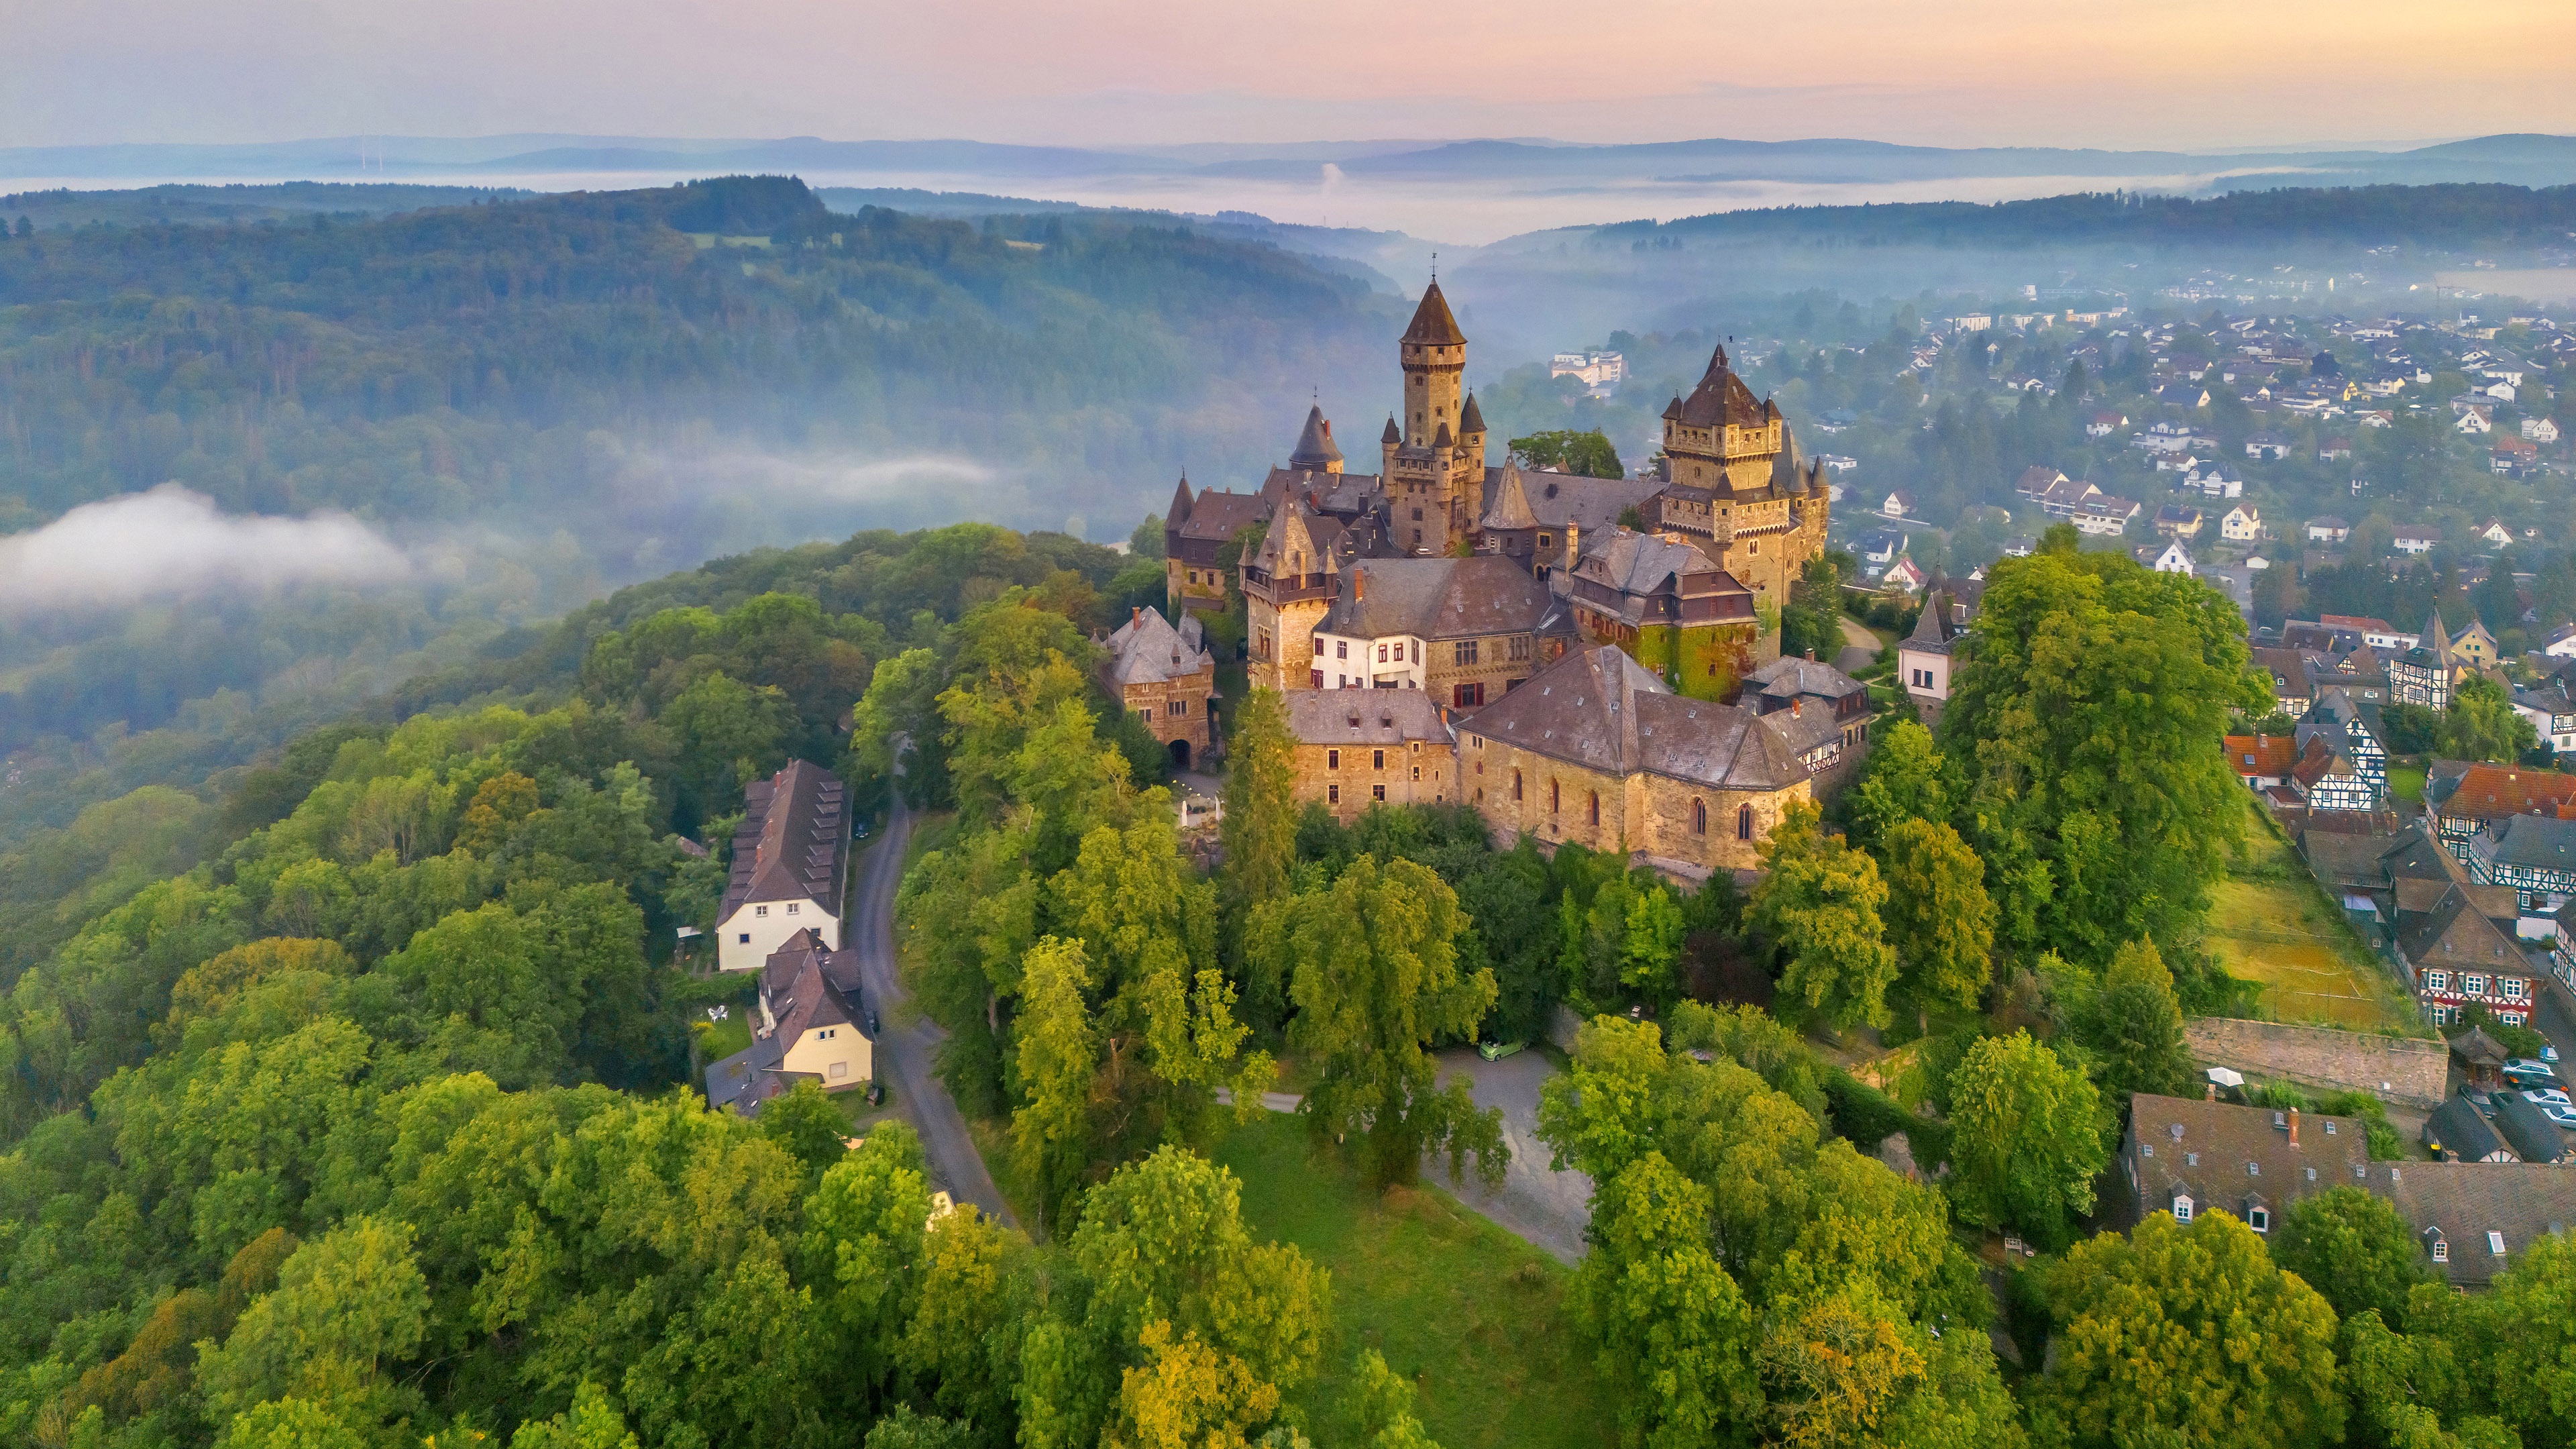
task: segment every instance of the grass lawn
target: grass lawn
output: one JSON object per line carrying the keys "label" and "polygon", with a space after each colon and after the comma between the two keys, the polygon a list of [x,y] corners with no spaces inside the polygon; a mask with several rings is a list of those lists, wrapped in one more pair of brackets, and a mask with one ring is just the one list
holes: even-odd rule
{"label": "grass lawn", "polygon": [[2392,767],[2386,772],[2391,795],[2397,798],[2421,803],[2426,779],[2426,771],[2419,767]]}
{"label": "grass lawn", "polygon": [[2421,1036],[2427,1032],[2391,971],[2364,943],[2290,848],[2259,815],[2247,820],[2243,853],[2230,863],[2230,878],[2218,887],[2206,926],[2208,944],[2229,974],[2258,984],[2261,1011],[2273,1020]]}
{"label": "grass lawn", "polygon": [[1299,1396],[1316,1443],[1351,1443],[1358,1437],[1342,1417],[1348,1370],[1362,1349],[1373,1348],[1416,1385],[1419,1416],[1443,1449],[1601,1445],[1615,1439],[1615,1419],[1568,1316],[1571,1271],[1430,1185],[1373,1196],[1339,1156],[1313,1154],[1301,1119],[1276,1113],[1230,1133],[1213,1156],[1242,1180],[1244,1214],[1256,1235],[1295,1244],[1331,1271],[1334,1335],[1326,1350],[1326,1376]]}

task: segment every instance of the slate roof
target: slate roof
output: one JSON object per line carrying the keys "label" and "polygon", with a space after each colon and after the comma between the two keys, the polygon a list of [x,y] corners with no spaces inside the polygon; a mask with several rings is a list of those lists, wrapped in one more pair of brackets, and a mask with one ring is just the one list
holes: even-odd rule
{"label": "slate roof", "polygon": [[1830,664],[1795,656],[1783,656],[1751,672],[1742,685],[1741,694],[1782,701],[1804,696],[1837,701],[1865,691],[1867,687]]}
{"label": "slate roof", "polygon": [[2539,1107],[2522,1095],[2521,1091],[2510,1088],[2493,1092],[2491,1096],[2497,1107],[2495,1125],[2502,1136],[2524,1162],[2538,1164],[2560,1164],[2576,1155],[2568,1146],[2566,1136]]}
{"label": "slate roof", "polygon": [[[2437,1233],[2448,1249],[2443,1262],[2434,1265],[2457,1287],[2481,1287],[2516,1262],[2541,1237],[2576,1223],[2576,1172],[2541,1163],[2462,1162],[2379,1164],[2371,1170],[2372,1187],[2390,1199],[2428,1248]],[[2491,1233],[2502,1239],[2503,1253],[2495,1252]]]}
{"label": "slate roof", "polygon": [[[1519,470],[1526,501],[1538,527],[1557,529],[1573,526],[1581,535],[1615,526],[1622,511],[1632,507],[1641,508],[1667,486],[1653,478],[1599,479],[1544,470]],[[1505,467],[1488,467],[1481,490],[1480,511],[1490,514],[1500,495]]]}
{"label": "slate roof", "polygon": [[1289,690],[1284,696],[1291,736],[1303,744],[1340,746],[1369,745],[1395,746],[1414,741],[1455,742],[1446,714],[1428,692],[1412,690]]}
{"label": "slate roof", "polygon": [[1715,788],[1770,791],[1785,788],[1808,777],[1788,734],[1772,723],[1783,716],[1756,716],[1749,710],[1674,695],[1652,674],[1615,646],[1600,645],[1572,650],[1476,716],[1473,727],[1478,734],[1589,769],[1622,776],[1642,771]]}
{"label": "slate roof", "polygon": [[1436,280],[1429,284],[1402,338],[1405,343],[1441,346],[1465,344],[1466,340]]}
{"label": "slate roof", "polygon": [[752,1042],[746,1049],[707,1066],[703,1077],[710,1108],[755,1118],[766,1101],[790,1089],[797,1080],[822,1080],[813,1074],[785,1071],[783,1064],[787,1047],[815,1027],[844,1027],[868,1037],[861,1007],[860,960],[856,951],[829,951],[814,928],[791,935],[763,964],[759,985],[760,1006],[767,1024],[754,1024]]}
{"label": "slate roof", "polygon": [[[2389,877],[2383,857],[2405,843],[2399,836],[2383,834],[2357,834],[2310,828],[2302,832],[2299,845],[2316,877],[2342,890],[2377,891],[2388,889]],[[2231,737],[2230,750],[2234,754],[2234,739],[2243,737]]]}
{"label": "slate roof", "polygon": [[746,903],[805,900],[838,917],[850,827],[843,783],[821,767],[802,760],[792,762],[770,779],[745,786],[745,817],[734,838],[731,874],[719,919],[729,918]]}
{"label": "slate roof", "polygon": [[2450,1051],[2472,1067],[2501,1068],[2510,1057],[2510,1052],[2480,1027],[2472,1026],[2468,1031],[2446,1041]]}
{"label": "slate roof", "polygon": [[2399,910],[2412,918],[2401,918],[2397,942],[2406,959],[2418,968],[2520,973],[2530,969],[2518,945],[2500,930],[2462,885],[2452,883],[2429,911],[2407,914],[2403,891]]}
{"label": "slate roof", "polygon": [[1502,476],[1480,521],[1481,529],[1503,531],[1536,529],[1539,521],[1529,502],[1523,478],[1518,467],[1507,464],[1502,471]]}
{"label": "slate roof", "polygon": [[2519,815],[2506,818],[2488,835],[2475,840],[2472,849],[2489,864],[2576,872],[2576,821],[2553,816]]}
{"label": "slate roof", "polygon": [[2131,1158],[2141,1215],[2170,1210],[2177,1190],[2193,1197],[2195,1210],[2222,1209],[2243,1219],[2252,1204],[2268,1208],[2275,1216],[2296,1200],[2339,1186],[2360,1185],[2354,1169],[2368,1164],[2366,1128],[2360,1118],[2301,1113],[2293,1146],[2288,1112],[2223,1102],[2140,1093],[2132,1096]]}
{"label": "slate roof", "polygon": [[1317,404],[1311,406],[1295,448],[1289,456],[1290,466],[1303,469],[1324,470],[1345,460],[1332,437],[1331,426]]}
{"label": "slate roof", "polygon": [[1723,345],[1716,347],[1705,374],[1686,399],[1678,399],[1678,412],[1666,411],[1687,427],[1701,428],[1760,425],[1776,415],[1776,410],[1756,400],[1750,389],[1730,367]]}
{"label": "slate roof", "polygon": [[2484,1163],[2501,1153],[2506,1160],[2519,1161],[2495,1129],[2465,1095],[2453,1095],[2429,1116],[2422,1135],[2426,1146],[2438,1152],[2443,1160]]}
{"label": "slate roof", "polygon": [[1315,630],[1360,638],[1407,634],[1430,640],[1521,632],[1549,633],[1562,627],[1563,605],[1517,561],[1496,554],[1463,558],[1372,559],[1346,568],[1344,589]]}
{"label": "slate roof", "polygon": [[[1725,573],[1716,562],[1692,544],[1624,528],[1615,528],[1584,541],[1574,575],[1618,592],[1625,601],[1624,612],[1629,623],[1640,623],[1643,618],[1642,599],[1677,587],[1675,577]],[[1747,592],[1730,576],[1717,586],[1720,592]]]}
{"label": "slate roof", "polygon": [[1176,628],[1154,607],[1139,608],[1106,642],[1109,658],[1106,672],[1114,686],[1155,683],[1192,677],[1213,668],[1213,658],[1203,647],[1203,628],[1197,616],[1185,612],[1182,624]]}

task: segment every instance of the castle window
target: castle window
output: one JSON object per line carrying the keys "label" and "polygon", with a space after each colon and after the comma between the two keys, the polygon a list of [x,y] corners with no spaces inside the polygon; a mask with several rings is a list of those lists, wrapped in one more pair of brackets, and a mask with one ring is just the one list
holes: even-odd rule
{"label": "castle window", "polygon": [[1384,663],[1389,661],[1388,645],[1380,644],[1377,648],[1377,662]]}
{"label": "castle window", "polygon": [[1691,825],[1693,834],[1704,836],[1707,832],[1707,814],[1705,802],[1695,798],[1691,803]]}
{"label": "castle window", "polygon": [[1550,810],[1552,815],[1560,812],[1561,806],[1561,783],[1552,778],[1550,793]]}
{"label": "castle window", "polygon": [[1327,749],[1327,769],[1338,770],[1340,766],[1340,753],[1338,749]]}
{"label": "castle window", "polygon": [[1530,654],[1530,636],[1523,634],[1510,635],[1507,653],[1512,661],[1520,661],[1528,659]]}
{"label": "castle window", "polygon": [[1454,644],[1454,663],[1459,666],[1476,665],[1479,661],[1480,641],[1466,640]]}
{"label": "castle window", "polygon": [[1338,783],[1330,783],[1327,788],[1327,802],[1336,805],[1340,802],[1340,787]]}
{"label": "castle window", "polygon": [[1416,765],[1411,768],[1411,779],[1417,782],[1423,777],[1420,765]]}
{"label": "castle window", "polygon": [[1538,537],[1538,547],[1543,549],[1552,547],[1552,536],[1542,532]]}
{"label": "castle window", "polygon": [[1373,750],[1373,756],[1372,769],[1383,770],[1385,766],[1385,753],[1383,749]]}
{"label": "castle window", "polygon": [[1596,791],[1589,794],[1588,805],[1588,824],[1594,827],[1598,827],[1600,823],[1600,800]]}
{"label": "castle window", "polygon": [[1522,773],[1516,769],[1512,776],[1512,798],[1516,801],[1524,799],[1523,779]]}
{"label": "castle window", "polygon": [[1335,640],[1335,658],[1340,659],[1348,659],[1348,640]]}
{"label": "castle window", "polygon": [[1739,807],[1737,822],[1737,835],[1740,840],[1749,841],[1755,839],[1755,814],[1753,808],[1749,803]]}
{"label": "castle window", "polygon": [[1422,662],[1422,641],[1416,640],[1411,642],[1411,663],[1418,664]]}
{"label": "castle window", "polygon": [[1384,802],[1387,798],[1385,785],[1381,783],[1372,786],[1372,799],[1377,802]]}

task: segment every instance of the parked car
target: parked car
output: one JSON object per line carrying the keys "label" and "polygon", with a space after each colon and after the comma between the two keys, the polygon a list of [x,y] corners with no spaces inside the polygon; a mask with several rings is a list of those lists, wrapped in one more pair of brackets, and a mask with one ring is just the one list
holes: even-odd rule
{"label": "parked car", "polygon": [[2542,1060],[2555,1065],[2560,1059],[2559,1052],[2554,1045],[2544,1044],[2541,1054]]}
{"label": "parked car", "polygon": [[1485,1061],[1498,1060],[1523,1050],[1526,1044],[1519,1042],[1506,1043],[1493,1041],[1479,1043],[1478,1052]]}
{"label": "parked car", "polygon": [[2546,1060],[2530,1059],[2515,1059],[2507,1061],[2502,1069],[2503,1076],[2519,1085],[2557,1084],[2558,1078],[2555,1070]]}
{"label": "parked car", "polygon": [[2575,1105],[2564,1091],[2553,1089],[2524,1090],[2521,1095],[2527,1100],[2535,1104],[2544,1106],[2561,1105]]}
{"label": "parked car", "polygon": [[2551,1122],[2562,1128],[2576,1129],[2576,1105],[2561,1101],[2534,1103]]}

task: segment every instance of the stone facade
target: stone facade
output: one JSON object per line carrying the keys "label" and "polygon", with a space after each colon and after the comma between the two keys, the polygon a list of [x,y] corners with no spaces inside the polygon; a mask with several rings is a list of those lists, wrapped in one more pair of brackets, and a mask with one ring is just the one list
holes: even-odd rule
{"label": "stone facade", "polygon": [[1458,798],[1458,763],[1454,732],[1446,712],[1424,693],[1407,691],[1309,691],[1288,695],[1285,700],[1294,747],[1295,797],[1301,803],[1320,803],[1339,821],[1348,825],[1372,805],[1443,804]]}
{"label": "stone facade", "polygon": [[1709,558],[1774,610],[1786,602],[1791,584],[1824,548],[1832,493],[1819,464],[1802,463],[1785,419],[1772,401],[1758,400],[1731,369],[1723,346],[1715,350],[1706,373],[1687,398],[1675,397],[1663,414],[1664,444],[1671,484],[1657,501],[1656,520],[1661,528],[1697,537]]}
{"label": "stone facade", "polygon": [[2446,1096],[2447,1054],[2443,1044],[2312,1027],[2222,1018],[2194,1018],[2185,1024],[2186,1046],[2197,1063],[2226,1067],[2254,1076],[2285,1080],[2310,1088],[2369,1091],[2392,1103],[2422,1107],[2438,1105]]}
{"label": "stone facade", "polygon": [[1569,842],[1700,873],[1757,868],[1756,848],[1793,804],[1814,799],[1811,779],[1775,726],[1748,710],[1677,696],[1614,646],[1576,650],[1460,728],[1459,754],[1467,800],[1485,816],[1497,847],[1507,847],[1525,833],[1548,846]]}
{"label": "stone facade", "polygon": [[1205,648],[1199,619],[1185,614],[1178,629],[1151,608],[1132,612],[1130,622],[1108,638],[1102,682],[1126,712],[1137,716],[1152,736],[1166,746],[1176,767],[1185,769],[1207,760],[1214,739],[1215,659]]}

